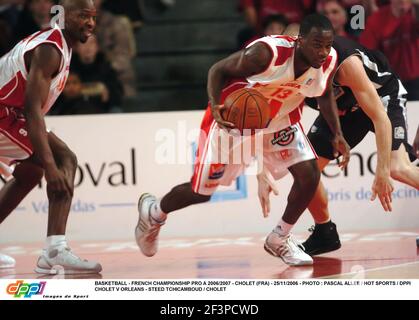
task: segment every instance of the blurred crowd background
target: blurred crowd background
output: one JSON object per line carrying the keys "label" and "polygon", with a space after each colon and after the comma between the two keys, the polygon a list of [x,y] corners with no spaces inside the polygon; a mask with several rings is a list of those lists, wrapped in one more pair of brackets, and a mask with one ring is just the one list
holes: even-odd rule
{"label": "blurred crowd background", "polygon": [[[315,12],[325,14],[331,21],[337,34],[354,40],[369,48],[379,50],[383,52],[409,92],[408,100],[419,100],[419,3],[415,0],[199,0],[94,0],[98,11],[96,34],[87,43],[74,48],[71,72],[64,92],[50,113],[56,115],[204,109],[207,103],[206,88],[207,71],[212,64],[261,36],[282,33],[288,25],[297,25],[305,15]],[[0,56],[6,53],[23,38],[39,30],[50,26],[51,8],[57,2],[53,0],[0,0]],[[359,10],[350,11],[355,5],[362,5],[365,15],[365,28],[359,28]]]}

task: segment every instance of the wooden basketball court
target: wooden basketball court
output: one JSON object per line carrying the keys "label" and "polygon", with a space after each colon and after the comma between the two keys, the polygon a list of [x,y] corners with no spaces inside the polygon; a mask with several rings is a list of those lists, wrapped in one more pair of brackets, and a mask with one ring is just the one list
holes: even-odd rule
{"label": "wooden basketball court", "polygon": [[[264,235],[255,235],[246,237],[165,239],[160,241],[160,249],[156,256],[149,258],[142,256],[134,241],[135,240],[91,243],[93,242],[80,243],[70,242],[72,248],[80,257],[99,261],[104,268],[100,275],[66,276],[66,278],[111,279],[169,279],[190,278],[274,279],[285,278],[289,279],[326,278],[344,278],[405,279],[419,279],[419,251],[416,245],[416,238],[419,234],[419,230],[405,230],[401,231],[380,231],[361,233],[341,233],[342,248],[334,252],[315,257],[313,266],[297,267],[289,267],[280,260],[269,255],[263,250]],[[17,262],[15,269],[0,269],[0,278],[21,279],[52,278],[52,276],[43,276],[33,272],[42,244],[24,244],[0,245],[0,252],[13,256]],[[297,238],[302,241],[309,234],[298,234]]]}

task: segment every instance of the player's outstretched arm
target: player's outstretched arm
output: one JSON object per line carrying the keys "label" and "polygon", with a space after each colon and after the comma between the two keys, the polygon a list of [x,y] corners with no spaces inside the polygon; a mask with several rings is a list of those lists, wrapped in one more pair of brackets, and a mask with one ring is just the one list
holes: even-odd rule
{"label": "player's outstretched arm", "polygon": [[54,157],[48,142],[48,136],[43,115],[42,108],[48,98],[51,82],[54,77],[58,72],[61,64],[61,55],[57,49],[51,45],[41,45],[25,57],[25,62],[29,72],[26,86],[24,110],[27,124],[28,135],[34,148],[34,156],[41,164],[45,170],[45,177],[47,181],[49,190],[55,194],[65,194],[70,195],[72,191],[63,173],[58,170]]}
{"label": "player's outstretched arm", "polygon": [[223,120],[221,116],[221,111],[223,107],[220,103],[221,95],[222,90],[227,80],[237,78],[245,78],[262,72],[267,69],[272,59],[272,53],[269,47],[265,44],[258,42],[250,47],[237,52],[222,60],[214,64],[209,70],[207,86],[208,97],[211,104],[213,117],[221,127],[233,128],[235,126],[231,123]]}
{"label": "player's outstretched arm", "polygon": [[277,187],[274,179],[270,173],[263,170],[262,172],[257,174],[258,188],[258,196],[262,210],[263,215],[266,219],[269,216],[271,207],[270,202],[270,194],[272,191],[275,195],[279,195],[279,191]]}
{"label": "player's outstretched arm", "polygon": [[359,105],[370,119],[373,123],[375,129],[375,133],[377,148],[377,165],[375,179],[372,189],[373,194],[372,201],[378,196],[385,211],[391,211],[391,194],[393,187],[390,178],[391,141],[391,123],[384,108],[376,90],[365,71],[361,60],[356,56],[351,56],[341,66],[336,76],[339,83],[351,89]]}

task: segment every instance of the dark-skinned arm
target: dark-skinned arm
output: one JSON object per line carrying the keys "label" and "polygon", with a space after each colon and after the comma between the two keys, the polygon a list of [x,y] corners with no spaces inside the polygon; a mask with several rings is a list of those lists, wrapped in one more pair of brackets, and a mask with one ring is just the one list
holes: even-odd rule
{"label": "dark-skinned arm", "polygon": [[333,94],[332,83],[333,75],[329,78],[325,92],[321,97],[317,97],[317,101],[322,115],[327,122],[330,129],[334,137],[331,142],[334,149],[334,156],[338,157],[340,152],[342,154],[343,158],[339,165],[342,168],[346,167],[349,162],[350,158],[350,148],[343,136],[340,124],[336,102],[335,98]]}
{"label": "dark-skinned arm", "polygon": [[209,70],[208,77],[207,91],[213,116],[221,128],[234,128],[233,124],[222,119],[221,112],[224,106],[220,105],[221,93],[225,83],[228,79],[235,78],[245,78],[263,72],[270,64],[272,57],[272,52],[266,44],[258,42],[250,47],[237,52],[222,60],[214,64]]}
{"label": "dark-skinned arm", "polygon": [[37,160],[45,170],[45,177],[50,191],[54,193],[67,194],[71,194],[72,190],[64,174],[58,168],[48,142],[48,137],[42,109],[48,97],[49,92],[52,79],[58,73],[61,63],[61,55],[57,49],[50,45],[41,45],[26,57],[26,63],[29,70],[25,94],[25,105],[24,109],[27,125],[28,135],[34,149],[34,155]]}

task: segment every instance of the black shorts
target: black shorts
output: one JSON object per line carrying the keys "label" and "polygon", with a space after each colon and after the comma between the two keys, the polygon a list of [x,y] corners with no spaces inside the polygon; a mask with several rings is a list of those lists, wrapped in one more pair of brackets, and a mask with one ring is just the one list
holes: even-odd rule
{"label": "black shorts", "polygon": [[[406,98],[398,96],[393,96],[388,100],[387,109],[387,113],[392,125],[392,150],[398,150],[403,142],[412,162],[417,158],[413,155],[412,148],[408,143],[407,138],[406,113]],[[344,136],[351,149],[352,149],[362,141],[369,131],[374,132],[374,127],[373,123],[360,107],[354,111],[348,113],[340,117],[340,122]],[[331,142],[333,136],[325,119],[320,114],[311,127],[307,135],[318,156],[332,160],[336,158],[333,155],[333,148]]]}

